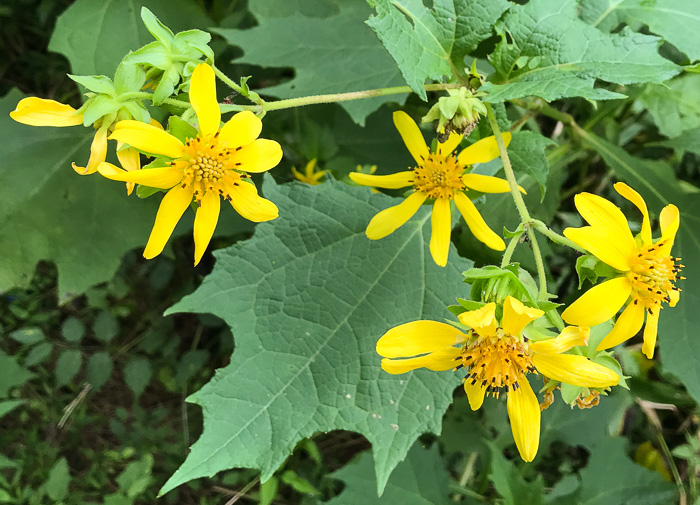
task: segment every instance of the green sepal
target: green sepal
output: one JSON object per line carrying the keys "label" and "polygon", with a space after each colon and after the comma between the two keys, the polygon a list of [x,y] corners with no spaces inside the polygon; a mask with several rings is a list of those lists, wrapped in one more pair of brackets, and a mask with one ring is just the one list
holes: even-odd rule
{"label": "green sepal", "polygon": [[86,76],[88,75],[74,75],[68,74],[68,77],[85,88],[96,93],[105,94],[114,97],[117,93],[111,79],[106,76],[102,75]]}
{"label": "green sepal", "polygon": [[98,95],[93,97],[86,103],[86,107],[83,111],[83,122],[84,126],[88,126],[94,123],[101,118],[108,115],[116,114],[119,109],[121,109],[123,104],[113,98],[106,95]]}
{"label": "green sepal", "polygon": [[173,94],[175,87],[179,81],[180,77],[177,67],[169,67],[162,75],[152,98],[153,105],[159,105]]}
{"label": "green sepal", "polygon": [[580,289],[586,280],[590,280],[592,284],[596,283],[599,277],[609,278],[614,277],[617,271],[594,256],[590,255],[584,255],[577,258],[576,265],[576,271],[578,275],[579,283],[578,289]]}
{"label": "green sepal", "polygon": [[191,139],[196,138],[198,132],[193,126],[176,116],[171,116],[168,121],[168,126],[167,131],[179,140],[184,144],[188,138]]}
{"label": "green sepal", "polygon": [[583,391],[587,389],[587,388],[579,386],[575,386],[565,383],[560,383],[561,395],[563,401],[573,407],[573,404]]}
{"label": "green sepal", "polygon": [[628,386],[625,379],[630,377],[624,375],[621,366],[617,360],[613,357],[606,354],[610,353],[601,352],[598,356],[591,358],[591,361],[606,367],[612,370],[619,375],[620,381],[617,385],[629,390]]}
{"label": "green sepal", "polygon": [[458,305],[451,305],[446,308],[451,312],[456,315],[458,315],[464,312],[469,311],[476,310],[484,306],[486,302],[482,302],[460,298],[457,298]]}
{"label": "green sepal", "polygon": [[141,10],[141,18],[144,24],[147,29],[155,39],[169,46],[174,37],[173,32],[158,19],[145,5]]}
{"label": "green sepal", "polygon": [[171,66],[171,61],[168,52],[161,42],[155,41],[146,45],[135,51],[131,52],[123,58],[122,63],[131,64],[145,64],[150,65],[161,70],[165,70]]}
{"label": "green sepal", "polygon": [[120,94],[130,92],[136,92],[141,90],[146,80],[146,71],[139,65],[135,64],[125,63],[122,61],[117,68],[115,73],[113,86],[117,94]]}
{"label": "green sepal", "polygon": [[208,63],[214,63],[214,55],[213,51],[208,45],[211,40],[211,34],[197,29],[193,29],[177,33],[174,38],[174,44],[175,48],[178,53],[191,55],[195,59],[199,59],[200,55],[192,54],[191,50],[193,49],[205,56]]}
{"label": "green sepal", "polygon": [[151,117],[148,111],[145,107],[141,102],[133,101],[127,101],[122,103],[122,110],[127,112],[129,117],[144,123],[150,123]]}
{"label": "green sepal", "polygon": [[463,273],[466,282],[471,284],[471,293],[470,297],[474,300],[502,303],[505,299],[509,295],[519,299],[527,299],[532,305],[536,305],[536,297],[533,297],[518,276],[519,266],[516,262],[503,268],[501,268],[491,265],[480,268],[473,268]]}

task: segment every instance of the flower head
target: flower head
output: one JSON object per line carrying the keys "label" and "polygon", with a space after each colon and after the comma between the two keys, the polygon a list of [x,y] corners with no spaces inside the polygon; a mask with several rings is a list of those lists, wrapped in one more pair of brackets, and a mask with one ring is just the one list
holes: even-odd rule
{"label": "flower head", "polygon": [[298,181],[311,185],[317,185],[321,183],[327,171],[325,170],[316,170],[316,159],[312,159],[307,163],[305,168],[304,173],[299,172],[296,167],[292,167],[292,172],[294,176]]}
{"label": "flower head", "polygon": [[383,357],[382,368],[390,374],[399,374],[422,367],[437,371],[464,368],[468,371],[463,381],[470,405],[474,411],[480,408],[487,394],[498,398],[501,393],[507,394],[507,408],[515,441],[522,458],[527,461],[534,459],[539,445],[540,405],[525,375],[538,372],[551,379],[577,386],[603,388],[616,385],[620,378],[615,372],[580,355],[565,354],[571,347],[587,344],[588,328],[568,327],[555,338],[534,342],[521,335],[524,329],[530,322],[545,314],[541,310],[528,307],[509,295],[504,301],[501,322],[496,319],[496,303],[489,303],[478,309],[462,313],[458,316],[461,323],[471,328],[466,334],[449,324],[435,321],[418,321],[401,325],[390,330],[377,341],[377,352]]}
{"label": "flower head", "polygon": [[[439,143],[436,153],[429,150],[416,123],[404,111],[398,111],[394,113],[394,122],[408,149],[416,162],[416,166],[410,170],[388,175],[373,175],[358,173],[350,173],[350,178],[358,184],[378,188],[395,189],[413,186],[413,192],[399,205],[383,210],[373,217],[366,230],[367,237],[374,240],[383,238],[392,233],[411,218],[427,199],[434,200],[431,222],[432,227],[430,250],[434,261],[441,266],[446,265],[449,250],[451,226],[451,201],[453,200],[468,226],[477,239],[496,250],[505,250],[503,239],[488,227],[468,195],[469,190],[485,193],[501,193],[510,191],[507,181],[494,177],[470,173],[468,169],[472,164],[489,162],[499,156],[497,145],[494,137],[485,138],[461,151],[459,155],[452,154],[462,139],[462,135],[453,132],[444,143]],[[508,144],[511,136],[506,132],[504,139]]]}
{"label": "flower head", "polygon": [[641,212],[643,217],[641,231],[637,239],[632,235],[625,217],[619,208],[609,201],[599,196],[587,193],[576,194],[575,201],[576,207],[590,226],[565,229],[564,235],[619,272],[615,276],[589,290],[563,312],[562,317],[569,324],[592,326],[599,324],[615,316],[622,307],[626,307],[615,323],[613,330],[599,343],[598,350],[610,348],[633,337],[642,327],[646,315],[644,334],[643,352],[648,358],[652,358],[656,341],[660,311],[665,301],[673,308],[679,299],[680,289],[674,286],[682,265],[676,263],[679,259],[670,256],[680,218],[678,208],[671,204],[663,208],[660,215],[661,238],[653,241],[649,217],[645,201],[636,191],[623,183],[617,183],[613,186],[619,194],[634,204]]}
{"label": "flower head", "polygon": [[130,171],[126,171],[108,163],[102,163],[99,167],[100,174],[110,179],[140,184],[151,187],[169,190],[161,202],[153,229],[144,252],[144,257],[150,259],[161,253],[179,220],[194,198],[197,208],[194,225],[195,265],[199,262],[213,235],[220,211],[220,196],[228,201],[238,213],[248,220],[259,222],[273,219],[278,216],[278,209],[273,203],[259,196],[255,186],[248,181],[250,173],[261,173],[277,165],[282,157],[282,149],[276,141],[258,138],[262,128],[261,120],[249,111],[237,113],[220,128],[220,111],[216,97],[214,72],[208,64],[199,64],[193,72],[190,88],[190,100],[199,121],[197,137],[188,139],[184,144],[176,137],[152,125],[132,120],[119,121],[110,137],[144,152],[170,159],[165,167]]}

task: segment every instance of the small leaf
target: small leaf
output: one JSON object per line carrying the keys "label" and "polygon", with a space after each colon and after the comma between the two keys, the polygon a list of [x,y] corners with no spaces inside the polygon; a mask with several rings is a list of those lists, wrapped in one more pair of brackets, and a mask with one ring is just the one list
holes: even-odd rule
{"label": "small leaf", "polygon": [[270,505],[277,495],[279,480],[274,476],[271,477],[260,485],[259,501],[259,505]]}
{"label": "small leaf", "polygon": [[60,458],[49,472],[49,477],[46,483],[45,488],[48,495],[52,500],[57,501],[62,500],[67,495],[71,477],[70,474],[68,464],[65,458]]}
{"label": "small leaf", "polygon": [[53,349],[53,345],[48,342],[43,342],[38,345],[32,348],[26,357],[23,363],[25,367],[30,367],[35,366],[43,362],[47,358],[49,357]]}
{"label": "small leaf", "polygon": [[305,479],[298,475],[295,471],[290,469],[283,472],[280,478],[281,481],[286,484],[291,486],[294,490],[300,493],[315,495],[319,495],[320,493],[314,486]]}
{"label": "small leaf", "polygon": [[79,342],[83,337],[85,333],[85,327],[81,320],[75,317],[69,316],[63,323],[61,329],[62,336],[69,342]]}
{"label": "small leaf", "polygon": [[6,398],[12,388],[22,385],[35,375],[18,364],[14,356],[9,356],[0,350],[0,398]]}
{"label": "small leaf", "polygon": [[42,329],[37,327],[25,327],[14,331],[9,334],[9,337],[18,342],[25,345],[32,345],[42,341],[46,338]]}
{"label": "small leaf", "polygon": [[87,369],[86,380],[91,386],[93,391],[99,391],[109,379],[113,370],[113,361],[108,352],[99,352],[91,356],[88,362]]}
{"label": "small leaf", "polygon": [[124,378],[128,386],[138,399],[150,382],[152,375],[152,370],[150,362],[148,359],[141,356],[135,356],[128,361],[124,368]]}
{"label": "small leaf", "polygon": [[501,451],[494,444],[486,442],[491,452],[491,470],[489,477],[493,483],[496,490],[504,499],[504,505],[543,505],[544,485],[541,474],[537,476],[533,482],[526,482],[512,461],[505,459]]}
{"label": "small leaf", "polygon": [[62,352],[57,361],[55,371],[56,382],[58,386],[61,386],[69,384],[80,370],[82,363],[82,356],[79,350],[71,349]]}
{"label": "small leaf", "polygon": [[93,326],[94,336],[99,340],[106,343],[111,341],[119,332],[119,323],[112,313],[107,310],[103,310],[96,316]]}

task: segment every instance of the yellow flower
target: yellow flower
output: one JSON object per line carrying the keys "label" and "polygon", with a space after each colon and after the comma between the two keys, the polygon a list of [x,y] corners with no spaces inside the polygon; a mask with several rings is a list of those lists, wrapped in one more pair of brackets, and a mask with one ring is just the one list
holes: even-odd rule
{"label": "yellow flower", "polygon": [[[77,113],[78,111],[69,105],[64,104],[51,100],[32,97],[21,99],[15,110],[10,113],[11,118],[20,123],[32,126],[43,126],[62,127],[79,125],[83,123],[83,115]],[[99,164],[105,161],[107,150],[107,137],[109,124],[103,124],[97,129],[91,145],[91,155],[86,167],[81,167],[72,162],[73,169],[80,175],[89,175],[96,171]]]}
{"label": "yellow flower", "polygon": [[649,217],[645,201],[636,191],[623,183],[617,183],[613,186],[619,194],[631,202],[641,211],[643,219],[640,235],[635,239],[621,210],[607,199],[588,193],[576,194],[575,201],[577,209],[590,226],[564,229],[565,236],[619,272],[616,276],[590,289],[563,312],[562,317],[569,324],[595,326],[613,317],[626,304],[625,309],[617,319],[612,331],[602,340],[597,349],[602,350],[612,347],[634,336],[643,326],[646,311],[647,322],[644,332],[643,352],[648,358],[652,358],[656,341],[659,315],[663,302],[668,302],[672,308],[678,302],[680,290],[673,285],[682,266],[675,263],[680,258],[672,258],[670,254],[679,225],[679,212],[677,206],[670,204],[663,208],[660,215],[661,239],[653,242]]}
{"label": "yellow flower", "polygon": [[199,134],[184,144],[177,138],[158,128],[142,122],[131,120],[119,121],[110,137],[144,152],[173,159],[166,167],[143,170],[125,171],[109,163],[101,163],[98,169],[101,174],[110,179],[169,190],[161,202],[152,231],[143,255],[149,260],[161,253],[179,220],[194,198],[198,204],[194,224],[195,266],[199,262],[209,243],[215,229],[220,211],[220,196],[224,197],[241,216],[255,222],[267,221],[278,217],[278,210],[274,203],[259,196],[256,187],[247,181],[249,174],[265,172],[278,164],[282,157],[282,149],[276,141],[258,138],[262,128],[261,120],[249,111],[237,113],[220,128],[220,111],[216,97],[214,72],[208,64],[200,64],[193,70],[190,88],[190,100],[199,121]]}
{"label": "yellow flower", "polygon": [[[411,186],[415,189],[401,204],[381,211],[370,222],[366,231],[368,238],[374,240],[386,237],[410,219],[427,199],[434,199],[431,221],[432,228],[430,250],[436,264],[446,266],[449,249],[451,229],[451,201],[453,200],[473,234],[490,248],[497,250],[505,250],[504,240],[489,228],[467,194],[469,189],[485,193],[501,193],[510,191],[507,181],[494,177],[466,172],[468,167],[476,163],[486,163],[499,156],[495,136],[485,138],[466,148],[457,156],[452,154],[463,136],[453,132],[444,143],[439,143],[437,152],[430,152],[416,123],[404,111],[396,111],[393,116],[395,125],[417,164],[413,169],[389,175],[374,175],[350,172],[350,178],[358,184],[377,188],[396,189]],[[510,143],[510,132],[503,135],[506,144]]]}
{"label": "yellow flower", "polygon": [[384,357],[381,364],[385,372],[399,374],[422,367],[437,371],[464,368],[468,371],[463,383],[472,410],[480,409],[485,395],[490,394],[498,398],[501,392],[507,393],[507,409],[515,441],[521,456],[526,461],[532,461],[538,451],[540,424],[540,408],[537,398],[525,374],[538,372],[551,379],[577,386],[603,388],[616,385],[620,378],[615,372],[580,355],[562,354],[574,346],[587,344],[589,328],[567,327],[555,338],[534,342],[521,335],[526,325],[545,314],[541,310],[527,307],[515,298],[508,296],[504,302],[502,322],[498,323],[495,313],[496,303],[489,303],[479,309],[462,313],[458,316],[461,323],[471,328],[466,335],[450,324],[433,321],[418,321],[404,324],[390,330],[380,338],[376,346],[377,352]]}
{"label": "yellow flower", "polygon": [[315,170],[316,164],[317,159],[313,159],[307,163],[305,169],[304,174],[301,173],[294,167],[291,169],[294,176],[298,181],[312,185],[316,185],[320,184],[327,171],[325,170]]}

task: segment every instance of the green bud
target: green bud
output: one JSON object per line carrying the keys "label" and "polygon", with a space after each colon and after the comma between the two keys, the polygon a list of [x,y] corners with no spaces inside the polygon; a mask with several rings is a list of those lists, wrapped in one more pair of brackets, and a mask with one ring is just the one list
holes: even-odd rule
{"label": "green bud", "polygon": [[487,113],[486,108],[482,101],[464,86],[458,89],[447,89],[448,96],[439,98],[437,102],[422,119],[423,123],[438,120],[436,129],[438,133],[438,139],[442,142],[446,141],[452,131],[467,137],[478,123],[480,116]]}

